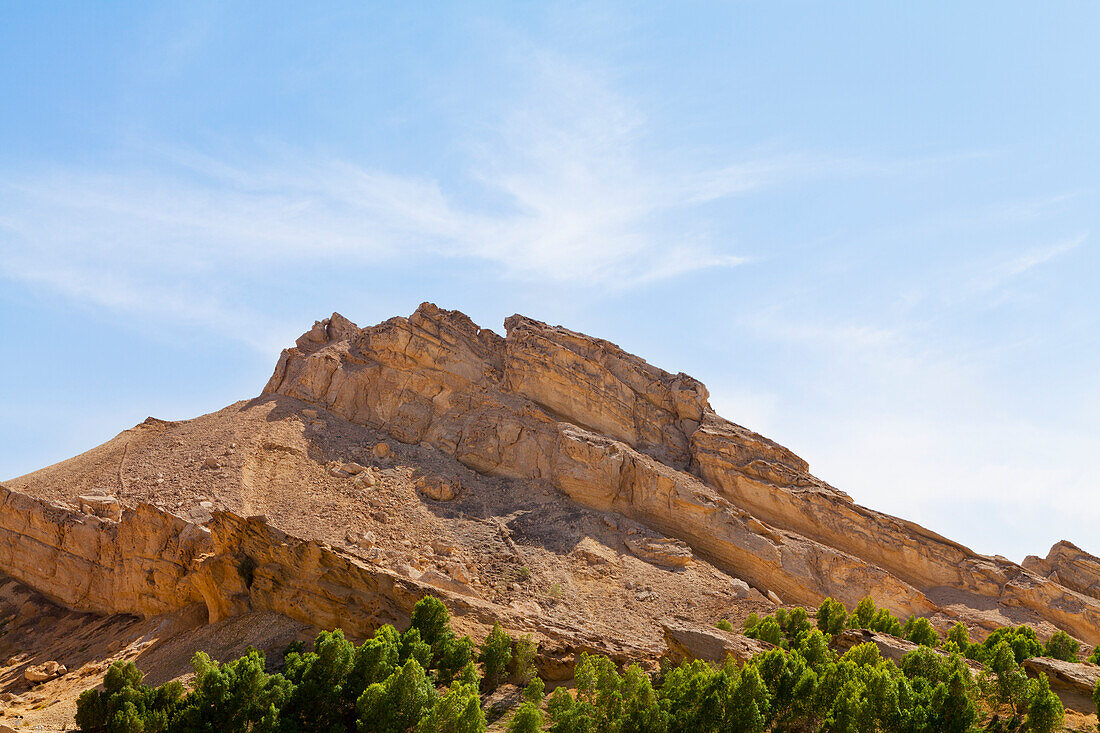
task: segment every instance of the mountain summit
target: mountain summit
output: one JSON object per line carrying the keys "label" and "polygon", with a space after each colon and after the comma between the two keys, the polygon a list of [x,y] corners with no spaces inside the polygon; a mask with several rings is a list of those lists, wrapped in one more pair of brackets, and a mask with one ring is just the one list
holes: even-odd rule
{"label": "mountain summit", "polygon": [[505,336],[480,327],[464,314],[425,303],[412,314],[363,329],[338,314],[314,324],[280,359],[261,396],[191,420],[171,422],[151,418],[84,454],[5,483],[0,490],[0,571],[44,597],[59,612],[176,620],[157,629],[196,629],[262,616],[273,640],[289,628],[343,628],[352,637],[365,637],[383,622],[406,623],[414,601],[428,592],[444,598],[462,629],[481,634],[495,621],[532,633],[540,644],[539,669],[547,679],[569,678],[577,654],[595,650],[618,659],[656,660],[691,630],[789,604],[815,605],[830,596],[852,607],[866,595],[894,613],[926,616],[941,630],[959,619],[980,630],[1027,622],[1048,636],[1057,626],[1090,644],[1100,643],[1100,562],[1067,543],[1023,566],[974,552],[915,524],[865,508],[809,472],[808,463],[778,444],[714,413],[704,384],[684,374],[667,373],[603,340],[517,315],[505,320]]}

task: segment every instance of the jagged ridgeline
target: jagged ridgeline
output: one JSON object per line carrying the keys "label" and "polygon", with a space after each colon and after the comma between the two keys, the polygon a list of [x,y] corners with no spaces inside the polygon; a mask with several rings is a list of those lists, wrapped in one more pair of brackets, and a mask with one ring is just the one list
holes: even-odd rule
{"label": "jagged ridgeline", "polygon": [[[980,639],[1001,627],[1031,626],[1042,644],[1061,628],[1087,650],[1100,640],[1100,561],[1067,542],[1021,565],[977,553],[916,525],[863,507],[819,478],[791,451],[714,413],[705,386],[687,375],[666,372],[606,341],[516,315],[506,320],[504,336],[476,325],[466,315],[424,303],[414,314],[362,329],[338,314],[317,323],[282,354],[262,395],[187,421],[149,420],[78,456],[0,486],[0,570],[60,613],[140,619],[150,644],[185,647],[181,637],[262,614],[280,629],[294,628],[305,638],[335,627],[359,643],[387,623],[404,630],[418,599],[433,593],[451,608],[457,633],[483,639],[497,621],[516,635],[530,633],[540,649],[534,663],[545,681],[571,680],[581,653],[604,655],[620,666],[638,661],[646,670],[724,617],[739,627],[751,613],[764,618],[783,606],[817,607],[830,596],[853,610],[864,596],[897,619],[922,618],[941,637],[960,620]],[[28,651],[75,672],[95,662],[61,646]],[[33,627],[35,614],[16,615],[16,630]],[[164,674],[187,672],[185,659],[164,665]]]}

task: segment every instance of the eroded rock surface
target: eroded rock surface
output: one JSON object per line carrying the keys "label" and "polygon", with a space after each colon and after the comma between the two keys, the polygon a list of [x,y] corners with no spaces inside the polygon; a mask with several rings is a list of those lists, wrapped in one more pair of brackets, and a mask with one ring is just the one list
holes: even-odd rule
{"label": "eroded rock surface", "polygon": [[[508,319],[506,337],[480,328],[464,315],[425,304],[412,315],[363,329],[337,315],[318,323],[283,354],[263,396],[190,421],[148,420],[89,452],[0,486],[0,569],[71,610],[150,617],[190,612],[214,623],[266,612],[317,628],[341,627],[353,638],[370,634],[381,622],[404,623],[415,601],[428,592],[440,596],[474,632],[499,620],[513,632],[531,631],[540,644],[539,670],[550,679],[568,679],[577,655],[585,651],[653,663],[667,648],[676,656],[754,652],[742,637],[710,628],[708,621],[772,610],[779,603],[814,605],[831,595],[852,606],[866,594],[898,615],[930,615],[945,623],[972,607],[988,618],[1058,625],[1089,643],[1100,641],[1100,600],[1096,600],[1094,559],[1069,545],[1022,568],[1002,558],[984,557],[911,523],[866,509],[810,473],[807,464],[785,448],[713,413],[705,386],[686,375],[665,372],[607,342],[519,316]],[[684,617],[663,627],[656,620]]]}
{"label": "eroded rock surface", "polygon": [[1100,666],[1087,663],[1076,663],[1045,657],[1036,657],[1024,660],[1022,665],[1027,673],[1033,677],[1043,674],[1047,676],[1052,690],[1057,694],[1067,708],[1083,713],[1092,713],[1096,711],[1096,706],[1092,696],[1100,676]]}
{"label": "eroded rock surface", "polygon": [[771,644],[736,633],[712,627],[695,624],[681,620],[670,620],[662,624],[667,651],[667,657],[674,663],[697,659],[720,663],[724,662],[727,657],[731,657],[741,665],[756,655],[773,648]]}
{"label": "eroded rock surface", "polygon": [[1055,544],[1045,558],[1029,556],[1023,561],[1023,566],[1037,574],[1051,579],[1066,587],[1070,588],[1090,597],[1100,599],[1100,559],[1086,552],[1072,543],[1064,540]]}
{"label": "eroded rock surface", "polygon": [[403,443],[431,445],[483,474],[547,481],[584,506],[621,513],[690,546],[692,550],[783,601],[814,604],[829,594],[851,604],[867,593],[896,613],[930,614],[937,609],[922,590],[949,586],[1027,610],[1091,642],[1100,641],[1100,604],[1096,599],[1000,558],[984,557],[917,525],[855,505],[848,496],[810,474],[806,463],[784,447],[718,416],[709,406],[707,388],[689,376],[665,372],[607,342],[517,315],[506,320],[506,337],[478,327],[466,315],[424,303],[412,316],[361,329],[337,314],[319,323],[282,355],[265,392],[283,394],[317,404],[352,421],[384,430]]}

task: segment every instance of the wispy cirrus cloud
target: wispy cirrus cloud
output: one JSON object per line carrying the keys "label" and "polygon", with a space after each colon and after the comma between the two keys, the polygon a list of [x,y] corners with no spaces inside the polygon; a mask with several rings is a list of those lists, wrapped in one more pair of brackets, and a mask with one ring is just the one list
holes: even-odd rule
{"label": "wispy cirrus cloud", "polygon": [[400,267],[423,258],[479,264],[504,282],[538,282],[619,291],[708,269],[736,267],[750,259],[734,232],[719,229],[710,236],[685,234],[675,222],[706,204],[821,176],[878,175],[894,168],[847,158],[780,152],[745,158],[729,153],[699,165],[685,162],[701,156],[684,155],[671,162],[647,148],[647,116],[598,72],[545,52],[530,54],[523,92],[502,107],[498,122],[461,143],[466,168],[447,177],[379,169],[333,155],[312,155],[275,145],[229,155],[153,145],[142,166],[89,169],[69,165],[18,172],[0,170],[0,274],[108,309],[141,311],[197,323],[249,322],[243,333],[264,332],[264,315],[247,302],[244,283],[261,275],[269,281],[291,283],[303,266]]}

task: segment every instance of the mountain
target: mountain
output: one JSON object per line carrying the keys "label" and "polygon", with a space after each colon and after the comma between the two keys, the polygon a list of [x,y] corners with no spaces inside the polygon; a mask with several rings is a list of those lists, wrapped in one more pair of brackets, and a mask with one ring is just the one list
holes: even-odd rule
{"label": "mountain", "polygon": [[[867,594],[895,614],[927,616],[941,630],[961,619],[976,631],[1029,622],[1045,637],[1060,627],[1090,645],[1100,642],[1100,562],[1067,542],[1021,565],[975,552],[912,523],[871,510],[810,473],[807,463],[784,447],[714,413],[705,386],[688,375],[667,373],[603,340],[516,315],[506,320],[504,336],[475,325],[466,315],[425,303],[414,314],[362,329],[338,314],[317,323],[282,354],[261,396],[191,420],[172,422],[152,418],[79,456],[0,485],[0,569],[19,598],[38,598],[17,625],[34,626],[36,614],[85,614],[109,624],[136,617],[146,647],[178,646],[180,655],[247,619],[256,619],[250,642],[274,650],[293,635],[337,626],[360,638],[382,623],[406,624],[413,602],[429,592],[446,600],[460,629],[477,636],[495,621],[540,641],[539,670],[547,679],[568,679],[580,651],[597,651],[619,659],[657,660],[680,631],[796,604],[815,606],[829,595],[852,606]],[[28,663],[30,658],[0,670],[0,682]],[[180,666],[163,663],[166,680]]]}

